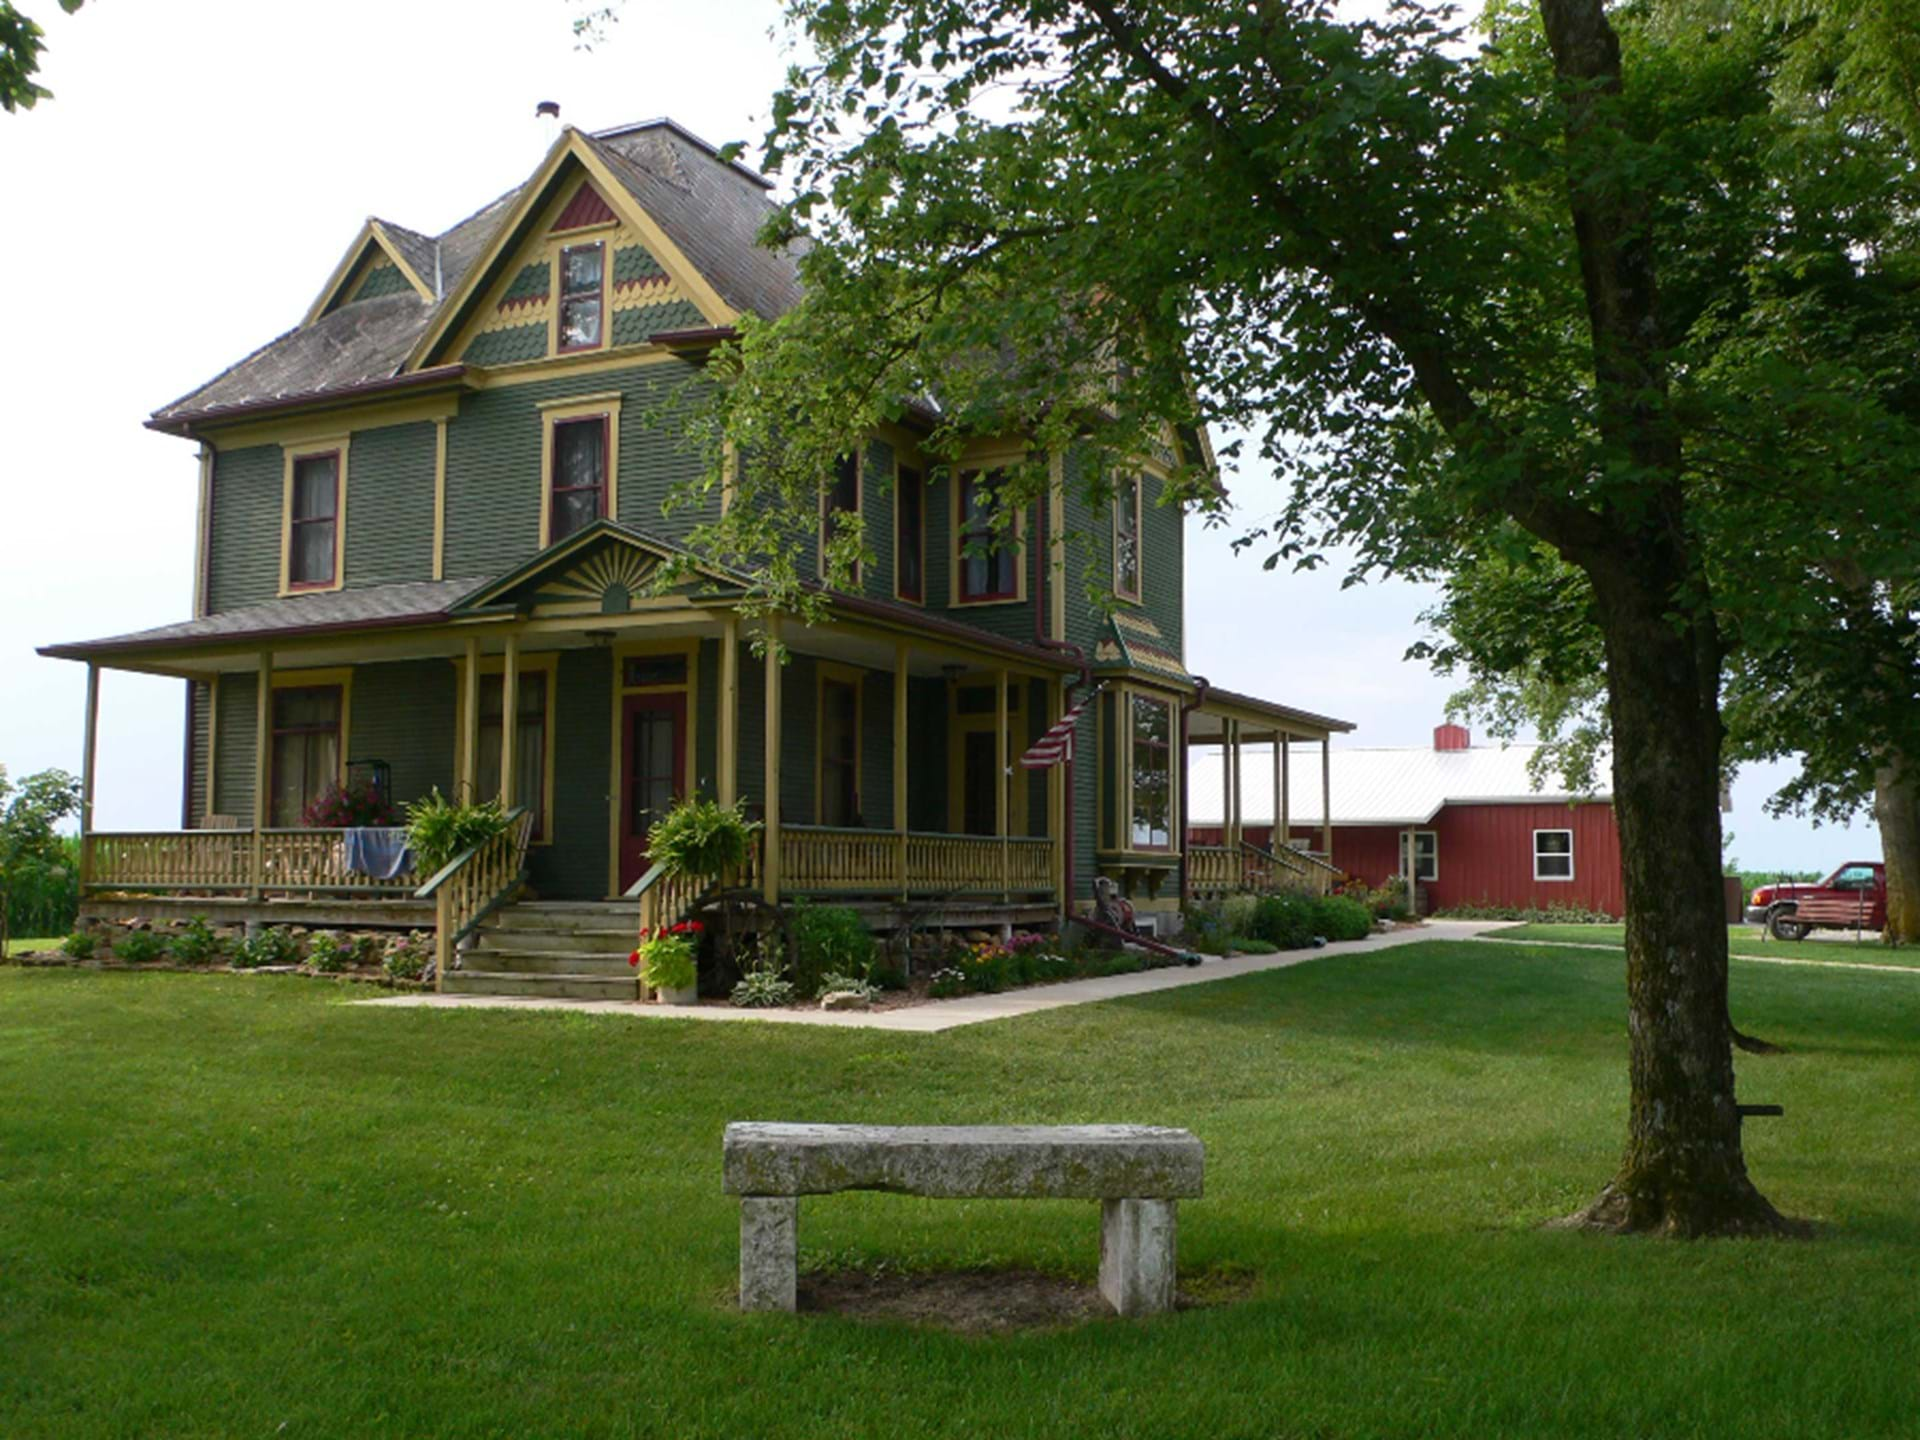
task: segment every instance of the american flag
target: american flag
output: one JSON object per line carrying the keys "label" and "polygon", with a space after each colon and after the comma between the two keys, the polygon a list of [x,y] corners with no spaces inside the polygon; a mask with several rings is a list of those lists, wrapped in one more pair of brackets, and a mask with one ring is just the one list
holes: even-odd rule
{"label": "american flag", "polygon": [[1030,769],[1045,769],[1073,759],[1073,739],[1076,723],[1092,702],[1102,687],[1097,685],[1064,713],[1020,758],[1020,766]]}

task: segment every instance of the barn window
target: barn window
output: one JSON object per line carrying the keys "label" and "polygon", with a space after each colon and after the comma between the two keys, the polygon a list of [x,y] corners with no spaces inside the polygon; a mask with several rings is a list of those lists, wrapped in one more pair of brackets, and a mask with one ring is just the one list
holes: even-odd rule
{"label": "barn window", "polygon": [[1573,833],[1569,828],[1533,831],[1534,877],[1535,881],[1571,881],[1574,877]]}
{"label": "barn window", "polygon": [[1412,878],[1418,882],[1435,882],[1438,877],[1438,855],[1437,832],[1428,830],[1410,832]]}

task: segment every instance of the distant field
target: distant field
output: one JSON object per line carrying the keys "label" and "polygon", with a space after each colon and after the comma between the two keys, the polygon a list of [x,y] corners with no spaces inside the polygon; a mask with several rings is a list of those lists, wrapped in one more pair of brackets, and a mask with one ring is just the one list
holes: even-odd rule
{"label": "distant field", "polygon": [[[1759,927],[1743,925],[1729,926],[1729,946],[1733,954],[1772,959],[1826,960],[1920,969],[1920,949],[1886,949],[1871,932],[1858,943],[1851,932],[1818,932],[1801,942],[1783,942],[1767,937]],[[1490,933],[1489,938],[1505,942],[1573,943],[1624,948],[1624,926],[1617,924],[1529,924]]]}

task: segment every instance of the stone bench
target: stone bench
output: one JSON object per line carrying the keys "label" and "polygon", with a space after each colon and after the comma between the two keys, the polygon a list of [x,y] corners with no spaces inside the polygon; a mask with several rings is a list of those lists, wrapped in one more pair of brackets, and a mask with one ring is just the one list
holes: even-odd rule
{"label": "stone bench", "polygon": [[1170,1310],[1175,1300],[1176,1200],[1201,1196],[1205,1151],[1197,1138],[1184,1129],[1137,1126],[883,1126],[746,1122],[727,1125],[723,1142],[724,1191],[741,1198],[740,1306],[745,1310],[794,1310],[796,1299],[799,1196],[870,1190],[938,1198],[1058,1198],[1099,1200],[1102,1204],[1100,1291],[1120,1315],[1138,1315]]}

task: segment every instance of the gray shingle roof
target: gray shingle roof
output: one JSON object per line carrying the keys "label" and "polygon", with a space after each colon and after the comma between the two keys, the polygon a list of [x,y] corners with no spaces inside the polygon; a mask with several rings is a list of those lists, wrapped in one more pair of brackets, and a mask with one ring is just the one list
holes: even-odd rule
{"label": "gray shingle roof", "polygon": [[[427,303],[410,294],[355,301],[271,341],[200,387],[154,412],[154,422],[180,421],[210,410],[288,400],[393,377],[493,238],[524,186],[499,197],[435,238],[382,219],[379,224],[427,286],[436,287],[439,299]],[[764,180],[742,167],[721,162],[716,151],[668,120],[580,137],[730,306],[770,318],[792,307],[801,293],[794,257],[760,248],[756,237],[771,208]]]}
{"label": "gray shingle roof", "polygon": [[354,629],[439,619],[461,597],[474,590],[480,582],[470,579],[402,583],[288,597],[188,621],[97,639],[44,646],[39,653],[65,658],[81,658],[107,651],[161,649],[176,645],[259,638],[320,628]]}

